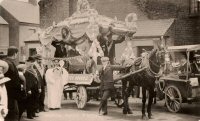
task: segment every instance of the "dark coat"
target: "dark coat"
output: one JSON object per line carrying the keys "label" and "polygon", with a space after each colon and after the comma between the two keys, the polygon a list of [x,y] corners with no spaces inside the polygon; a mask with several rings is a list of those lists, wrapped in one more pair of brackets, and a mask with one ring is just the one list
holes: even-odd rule
{"label": "dark coat", "polygon": [[40,90],[42,86],[43,88],[46,84],[43,74],[42,76],[39,71],[35,65],[33,65],[33,69],[34,69],[37,75],[38,83],[38,87]]}
{"label": "dark coat", "polygon": [[104,70],[102,66],[99,71],[99,76],[101,81],[101,85],[100,86],[101,90],[113,90],[114,88],[113,72],[115,70],[120,70],[125,68],[121,66],[112,65],[108,65]]}
{"label": "dark coat", "polygon": [[115,50],[115,44],[123,42],[125,40],[125,36],[120,36],[115,40],[112,39],[112,38],[109,40],[101,35],[97,36],[97,38],[104,53],[104,56],[109,57],[110,63],[113,64],[114,64]]}
{"label": "dark coat", "polygon": [[35,70],[30,69],[26,70],[26,72],[24,74],[24,75],[26,79],[26,88],[27,92],[30,91],[34,94],[37,94],[38,92],[38,81],[36,75],[37,74],[33,71]]}
{"label": "dark coat", "polygon": [[28,69],[24,74],[24,75],[26,79],[27,92],[30,91],[31,91],[31,94],[29,94],[27,93],[26,107],[27,109],[27,115],[31,115],[29,114],[32,113],[39,107],[39,95],[38,82],[36,74],[37,73],[33,70],[35,69]]}
{"label": "dark coat", "polygon": [[101,35],[98,35],[97,37],[97,41],[98,40],[101,47],[104,53],[104,57],[105,55],[107,58],[108,54],[108,48],[106,43],[107,41],[108,40]]}
{"label": "dark coat", "polygon": [[20,94],[21,89],[21,85],[20,81],[21,83],[19,76],[18,70],[17,70],[16,66],[12,60],[8,58],[7,58],[4,60],[8,63],[9,67],[8,71],[4,74],[6,76],[4,77],[9,77],[11,80],[5,83],[8,95],[8,98],[11,97],[15,99],[19,99],[18,98]]}
{"label": "dark coat", "polygon": [[106,45],[107,43],[108,52],[108,56],[111,64],[114,64],[115,52],[115,44],[123,42],[125,40],[125,36],[120,36],[115,40],[112,39],[108,41],[107,41]]}
{"label": "dark coat", "polygon": [[196,62],[193,62],[190,64],[191,68],[191,72],[195,74],[199,74],[200,73],[198,69],[199,68]]}
{"label": "dark coat", "polygon": [[15,64],[14,64],[13,60],[9,58],[6,58],[3,60],[7,62],[9,66],[8,70],[5,74],[4,73],[5,77],[9,77],[11,80],[5,83],[5,84],[7,90],[8,100],[8,116],[7,114],[6,119],[15,119],[17,116],[19,112],[18,109],[17,100],[20,100],[21,98],[21,87],[18,71]]}
{"label": "dark coat", "polygon": [[54,41],[50,44],[52,44],[52,47],[53,45],[56,49],[54,57],[60,58],[67,57],[67,51],[65,47],[65,45],[63,41]]}

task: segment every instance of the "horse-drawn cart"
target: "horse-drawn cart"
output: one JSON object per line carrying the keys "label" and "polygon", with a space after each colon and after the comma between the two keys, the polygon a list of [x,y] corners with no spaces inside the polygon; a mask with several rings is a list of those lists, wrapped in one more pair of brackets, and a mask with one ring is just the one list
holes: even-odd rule
{"label": "horse-drawn cart", "polygon": [[166,100],[165,101],[167,108],[170,112],[176,112],[180,111],[182,103],[191,103],[199,100],[200,98],[200,54],[200,45],[187,45],[183,46],[172,46],[168,47],[168,54],[170,55],[171,61],[166,62],[167,67],[164,75],[160,78],[159,89],[162,93],[161,98]]}
{"label": "horse-drawn cart", "polygon": [[[46,63],[50,63],[48,59],[49,58],[53,58],[54,56],[51,45],[52,41],[55,40],[61,41],[70,48],[72,46],[79,52],[80,56],[62,58],[58,58],[67,62],[66,68],[69,73],[69,77],[68,82],[64,90],[65,92],[70,91],[75,91],[76,95],[75,99],[78,107],[81,109],[85,107],[86,103],[93,96],[98,94],[93,93],[98,92],[99,80],[93,71],[93,73],[86,73],[88,65],[87,64],[88,60],[92,57],[92,58],[97,65],[98,57],[105,56],[105,44],[108,42],[103,42],[97,39],[99,35],[107,37],[107,35],[114,35],[119,37],[124,36],[128,39],[127,35],[133,35],[136,31],[136,21],[137,17],[136,14],[132,13],[126,16],[125,21],[119,21],[116,19],[110,18],[105,16],[99,15],[97,11],[93,9],[91,9],[87,0],[78,0],[77,5],[77,11],[71,16],[60,22],[49,27],[40,33],[40,40],[42,45],[41,54],[44,58],[48,58],[43,62]],[[116,40],[112,38],[114,42]],[[107,50],[110,51],[110,49]],[[119,87],[121,86],[116,86]]]}

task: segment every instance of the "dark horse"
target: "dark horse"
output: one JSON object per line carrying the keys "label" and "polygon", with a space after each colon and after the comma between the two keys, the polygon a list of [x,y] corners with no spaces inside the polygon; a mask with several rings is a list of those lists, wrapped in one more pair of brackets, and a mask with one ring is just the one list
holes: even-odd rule
{"label": "dark horse", "polygon": [[124,101],[124,106],[123,113],[125,114],[129,113],[128,114],[132,113],[129,107],[128,98],[130,94],[133,89],[133,86],[141,86],[142,88],[142,119],[147,118],[145,112],[145,105],[147,97],[146,95],[147,89],[149,93],[148,100],[148,104],[147,111],[149,120],[151,117],[152,119],[151,107],[155,93],[155,85],[156,75],[157,77],[160,70],[160,66],[164,57],[162,56],[161,52],[156,49],[153,49],[151,52],[144,57],[140,57],[135,60],[133,65],[132,65],[124,71],[127,73],[122,80],[122,93]]}

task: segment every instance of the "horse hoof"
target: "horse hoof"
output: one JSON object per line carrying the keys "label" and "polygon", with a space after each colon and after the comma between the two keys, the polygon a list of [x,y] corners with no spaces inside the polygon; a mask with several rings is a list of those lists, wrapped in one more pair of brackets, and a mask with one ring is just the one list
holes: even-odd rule
{"label": "horse hoof", "polygon": [[142,115],[142,120],[148,120],[148,117],[146,115]]}
{"label": "horse hoof", "polygon": [[126,113],[131,114],[132,114],[134,113],[130,110]]}
{"label": "horse hoof", "polygon": [[123,114],[127,114],[128,113],[127,110],[123,110]]}
{"label": "horse hoof", "polygon": [[152,117],[153,115],[152,114],[148,114],[148,118],[150,119],[154,119]]}

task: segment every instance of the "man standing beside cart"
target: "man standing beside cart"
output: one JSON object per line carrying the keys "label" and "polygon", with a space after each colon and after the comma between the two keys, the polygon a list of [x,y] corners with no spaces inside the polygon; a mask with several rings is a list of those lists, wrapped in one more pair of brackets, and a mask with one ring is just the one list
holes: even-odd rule
{"label": "man standing beside cart", "polygon": [[100,87],[102,95],[100,104],[99,109],[99,113],[102,115],[107,115],[107,100],[115,91],[113,75],[113,71],[116,70],[124,69],[123,67],[114,65],[110,65],[110,62],[108,57],[103,57],[101,58],[102,64],[102,66],[100,70],[99,71],[99,77],[101,81]]}

